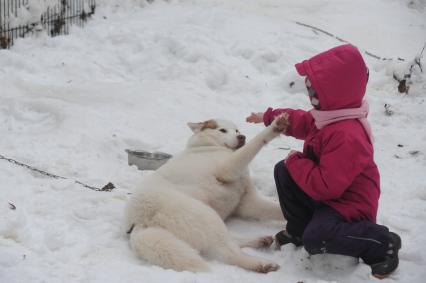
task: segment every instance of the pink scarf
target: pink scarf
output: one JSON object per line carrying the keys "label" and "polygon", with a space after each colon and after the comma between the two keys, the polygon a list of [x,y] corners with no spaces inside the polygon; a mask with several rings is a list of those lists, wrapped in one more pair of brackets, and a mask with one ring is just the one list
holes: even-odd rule
{"label": "pink scarf", "polygon": [[367,116],[369,112],[369,106],[365,99],[362,103],[361,107],[327,111],[322,111],[314,109],[310,110],[310,111],[315,121],[315,125],[319,130],[327,125],[338,121],[350,119],[358,119],[361,123],[365,130],[368,136],[371,143],[373,142],[373,139],[371,126],[367,119]]}

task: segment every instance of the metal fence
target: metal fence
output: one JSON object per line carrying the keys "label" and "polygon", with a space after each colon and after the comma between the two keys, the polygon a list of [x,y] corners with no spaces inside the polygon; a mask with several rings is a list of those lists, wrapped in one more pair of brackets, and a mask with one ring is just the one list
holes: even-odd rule
{"label": "metal fence", "polygon": [[17,0],[0,0],[0,49],[6,49],[13,45],[14,41],[20,37],[24,37],[29,34],[45,31],[51,36],[55,36],[63,34],[68,34],[70,25],[75,24],[82,27],[90,16],[95,13],[96,5],[96,0],[37,0]]}

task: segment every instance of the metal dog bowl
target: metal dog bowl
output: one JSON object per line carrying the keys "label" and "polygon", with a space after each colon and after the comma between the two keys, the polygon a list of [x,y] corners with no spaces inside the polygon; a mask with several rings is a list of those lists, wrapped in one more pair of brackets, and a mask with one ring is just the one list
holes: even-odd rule
{"label": "metal dog bowl", "polygon": [[172,156],[172,155],[166,153],[158,152],[151,152],[140,150],[133,150],[125,149],[128,154],[128,165],[136,165],[139,170],[156,170],[168,161]]}

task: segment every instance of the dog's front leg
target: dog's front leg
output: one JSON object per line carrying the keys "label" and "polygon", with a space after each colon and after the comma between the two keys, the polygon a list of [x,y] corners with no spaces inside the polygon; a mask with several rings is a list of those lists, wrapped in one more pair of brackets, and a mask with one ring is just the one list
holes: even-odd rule
{"label": "dog's front leg", "polygon": [[220,182],[225,183],[232,182],[240,178],[246,171],[249,164],[262,147],[274,138],[280,135],[288,126],[288,115],[286,112],[275,118],[275,119],[271,125],[267,127],[245,145],[236,151],[228,158],[224,162],[220,163],[215,173],[216,179]]}

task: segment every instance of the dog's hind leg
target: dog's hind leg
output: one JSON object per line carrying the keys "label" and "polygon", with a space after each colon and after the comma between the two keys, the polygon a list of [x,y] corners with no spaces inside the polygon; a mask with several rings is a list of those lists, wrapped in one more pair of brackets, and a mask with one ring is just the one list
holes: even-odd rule
{"label": "dog's hind leg", "polygon": [[155,227],[143,228],[136,225],[130,235],[130,242],[133,250],[135,250],[138,256],[152,264],[160,266],[166,269],[172,269],[178,271],[186,271],[197,272],[208,271],[209,269],[207,262],[203,260],[196,250],[191,247],[190,245],[174,236],[172,233],[162,228]]}
{"label": "dog's hind leg", "polygon": [[282,133],[288,127],[288,116],[285,112],[276,118],[271,125],[266,128],[241,148],[235,151],[232,155],[219,165],[215,174],[217,180],[224,183],[231,182],[240,178],[246,171],[246,169],[252,160],[265,144]]}
{"label": "dog's hind leg", "polygon": [[280,221],[284,220],[284,219],[279,203],[276,201],[274,202],[265,198],[258,194],[253,184],[248,177],[246,180],[246,192],[243,196],[234,214],[237,216],[244,218],[254,219],[262,221],[276,220]]}

